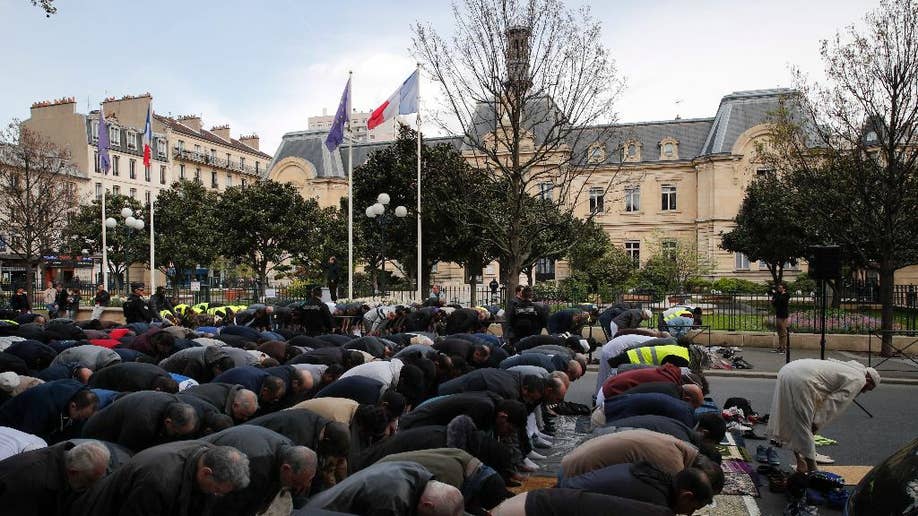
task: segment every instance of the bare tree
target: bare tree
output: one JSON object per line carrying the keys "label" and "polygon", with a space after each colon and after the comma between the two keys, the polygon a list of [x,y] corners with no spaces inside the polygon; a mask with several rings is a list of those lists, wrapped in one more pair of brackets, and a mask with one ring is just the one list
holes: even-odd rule
{"label": "bare tree", "polygon": [[57,7],[53,5],[54,0],[30,0],[32,5],[41,8],[45,13],[47,17],[57,13]]}
{"label": "bare tree", "polygon": [[552,250],[540,245],[538,251],[531,245],[557,226],[557,216],[540,217],[529,198],[541,192],[564,215],[571,216],[581,203],[583,190],[590,187],[590,175],[600,167],[609,171],[600,185],[607,193],[615,181],[621,146],[613,140],[614,103],[623,86],[609,50],[602,45],[600,23],[593,18],[588,8],[571,10],[558,0],[461,0],[454,4],[455,33],[449,37],[438,34],[429,25],[418,23],[414,28],[413,46],[417,58],[442,89],[443,107],[433,116],[442,128],[462,135],[464,152],[474,166],[487,170],[494,177],[499,203],[468,207],[482,212],[484,223],[478,229],[500,253],[511,296],[523,268],[542,256],[564,255],[573,243],[572,239],[556,239]]}
{"label": "bare tree", "polygon": [[23,127],[19,122],[14,120],[0,135],[0,231],[7,236],[7,245],[13,254],[27,264],[27,289],[35,286],[35,272],[43,261],[43,253],[58,250],[62,242],[62,230],[66,224],[69,213],[76,203],[76,170],[70,163],[69,153],[44,139],[38,134]]}
{"label": "bare tree", "polygon": [[894,316],[894,273],[898,269],[918,262],[918,122],[918,3],[914,0],[888,0],[866,15],[863,28],[850,27],[820,46],[826,80],[820,84],[810,81],[798,70],[795,77],[801,94],[793,97],[777,114],[772,138],[763,154],[784,177],[784,187],[796,191],[815,234],[826,243],[839,244],[848,255],[847,260],[863,264],[879,273],[882,309],[883,353],[890,354]]}

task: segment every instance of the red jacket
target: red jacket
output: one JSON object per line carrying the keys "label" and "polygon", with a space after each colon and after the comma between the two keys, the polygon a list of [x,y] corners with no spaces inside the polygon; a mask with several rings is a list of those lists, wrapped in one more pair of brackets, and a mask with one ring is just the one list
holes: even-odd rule
{"label": "red jacket", "polygon": [[682,384],[682,373],[680,368],[671,364],[665,364],[659,367],[634,369],[622,372],[608,378],[602,385],[603,396],[607,399],[620,394],[642,383],[655,382],[671,382],[677,384]]}

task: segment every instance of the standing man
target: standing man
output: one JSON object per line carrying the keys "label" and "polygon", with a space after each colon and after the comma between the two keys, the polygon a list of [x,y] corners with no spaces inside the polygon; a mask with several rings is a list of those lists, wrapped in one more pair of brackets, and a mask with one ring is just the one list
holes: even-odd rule
{"label": "standing man", "polygon": [[149,323],[154,319],[158,319],[158,315],[150,309],[148,301],[143,298],[144,288],[144,283],[131,283],[131,293],[128,297],[123,305],[123,311],[126,323],[129,324],[138,322]]}
{"label": "standing man", "polygon": [[858,394],[872,390],[881,382],[877,371],[856,361],[843,362],[834,360],[802,359],[788,363],[779,370],[770,415],[767,432],[771,438],[789,447],[795,454],[798,472],[804,473],[816,470],[817,461],[831,464],[831,458],[817,455],[813,435],[833,420],[847,408]]}
{"label": "standing man", "polygon": [[45,306],[48,311],[49,320],[58,317],[58,307],[56,304],[57,291],[53,282],[49,281],[47,284],[47,289],[43,291],[43,299]]}
{"label": "standing man", "polygon": [[56,313],[53,317],[49,315],[49,320],[61,316],[61,311],[63,311],[65,316],[68,315],[70,302],[69,292],[64,288],[62,283],[56,284],[55,307]]}
{"label": "standing man", "polygon": [[497,302],[497,297],[499,286],[499,284],[495,276],[489,284],[491,295],[491,303]]}
{"label": "standing man", "polygon": [[784,353],[789,344],[788,339],[788,332],[789,302],[790,296],[786,289],[786,285],[780,282],[776,287],[772,294],[772,303],[775,310],[775,322],[778,339],[777,347],[775,349],[775,353]]}
{"label": "standing man", "polygon": [[335,256],[329,257],[325,272],[328,289],[329,287],[330,297],[333,302],[336,302],[338,297],[338,280],[340,273],[340,267],[337,262]]}
{"label": "standing man", "polygon": [[105,307],[107,307],[110,301],[110,294],[105,289],[104,285],[100,283],[97,286],[97,290],[94,299],[94,305],[91,317],[92,320],[99,320]]}

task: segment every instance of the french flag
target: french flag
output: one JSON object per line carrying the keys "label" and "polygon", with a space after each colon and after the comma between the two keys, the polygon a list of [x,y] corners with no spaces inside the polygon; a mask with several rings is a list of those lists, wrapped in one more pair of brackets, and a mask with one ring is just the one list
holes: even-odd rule
{"label": "french flag", "polygon": [[152,127],[151,122],[152,102],[148,106],[148,112],[146,118],[144,133],[142,137],[143,151],[143,163],[145,167],[151,167],[151,159],[152,151],[151,147],[152,139]]}
{"label": "french flag", "polygon": [[418,70],[415,70],[402,84],[389,99],[373,111],[367,122],[367,128],[371,130],[397,115],[403,115],[418,112],[418,96],[419,92],[418,75]]}

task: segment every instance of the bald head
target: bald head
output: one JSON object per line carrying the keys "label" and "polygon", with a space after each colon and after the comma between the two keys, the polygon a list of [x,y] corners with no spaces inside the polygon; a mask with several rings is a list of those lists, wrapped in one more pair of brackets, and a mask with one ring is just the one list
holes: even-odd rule
{"label": "bald head", "polygon": [[691,383],[682,385],[682,400],[687,402],[692,405],[693,408],[699,408],[704,402],[702,389],[696,384]]}
{"label": "bald head", "polygon": [[418,503],[418,516],[458,516],[463,514],[464,506],[464,500],[460,491],[456,488],[450,485],[438,481],[432,480],[427,483]]}
{"label": "bald head", "polygon": [[291,446],[284,449],[281,454],[280,480],[282,485],[287,488],[295,495],[305,493],[309,488],[316,472],[318,462],[316,453],[310,449],[304,446]]}
{"label": "bald head", "polygon": [[237,392],[232,405],[232,416],[235,421],[240,422],[245,421],[252,417],[258,409],[258,402],[256,394],[252,391],[247,389],[242,389]]}
{"label": "bald head", "polygon": [[312,375],[308,370],[302,369],[296,369],[291,380],[291,391],[296,394],[300,394],[308,391],[312,389],[314,385],[314,380]]}
{"label": "bald head", "polygon": [[567,375],[571,381],[575,381],[580,378],[583,374],[583,369],[581,363],[576,360],[569,360],[567,367]]}
{"label": "bald head", "polygon": [[90,441],[78,445],[67,451],[65,455],[65,466],[68,483],[76,491],[81,491],[91,486],[104,476],[109,465],[110,451],[105,445],[98,441]]}

